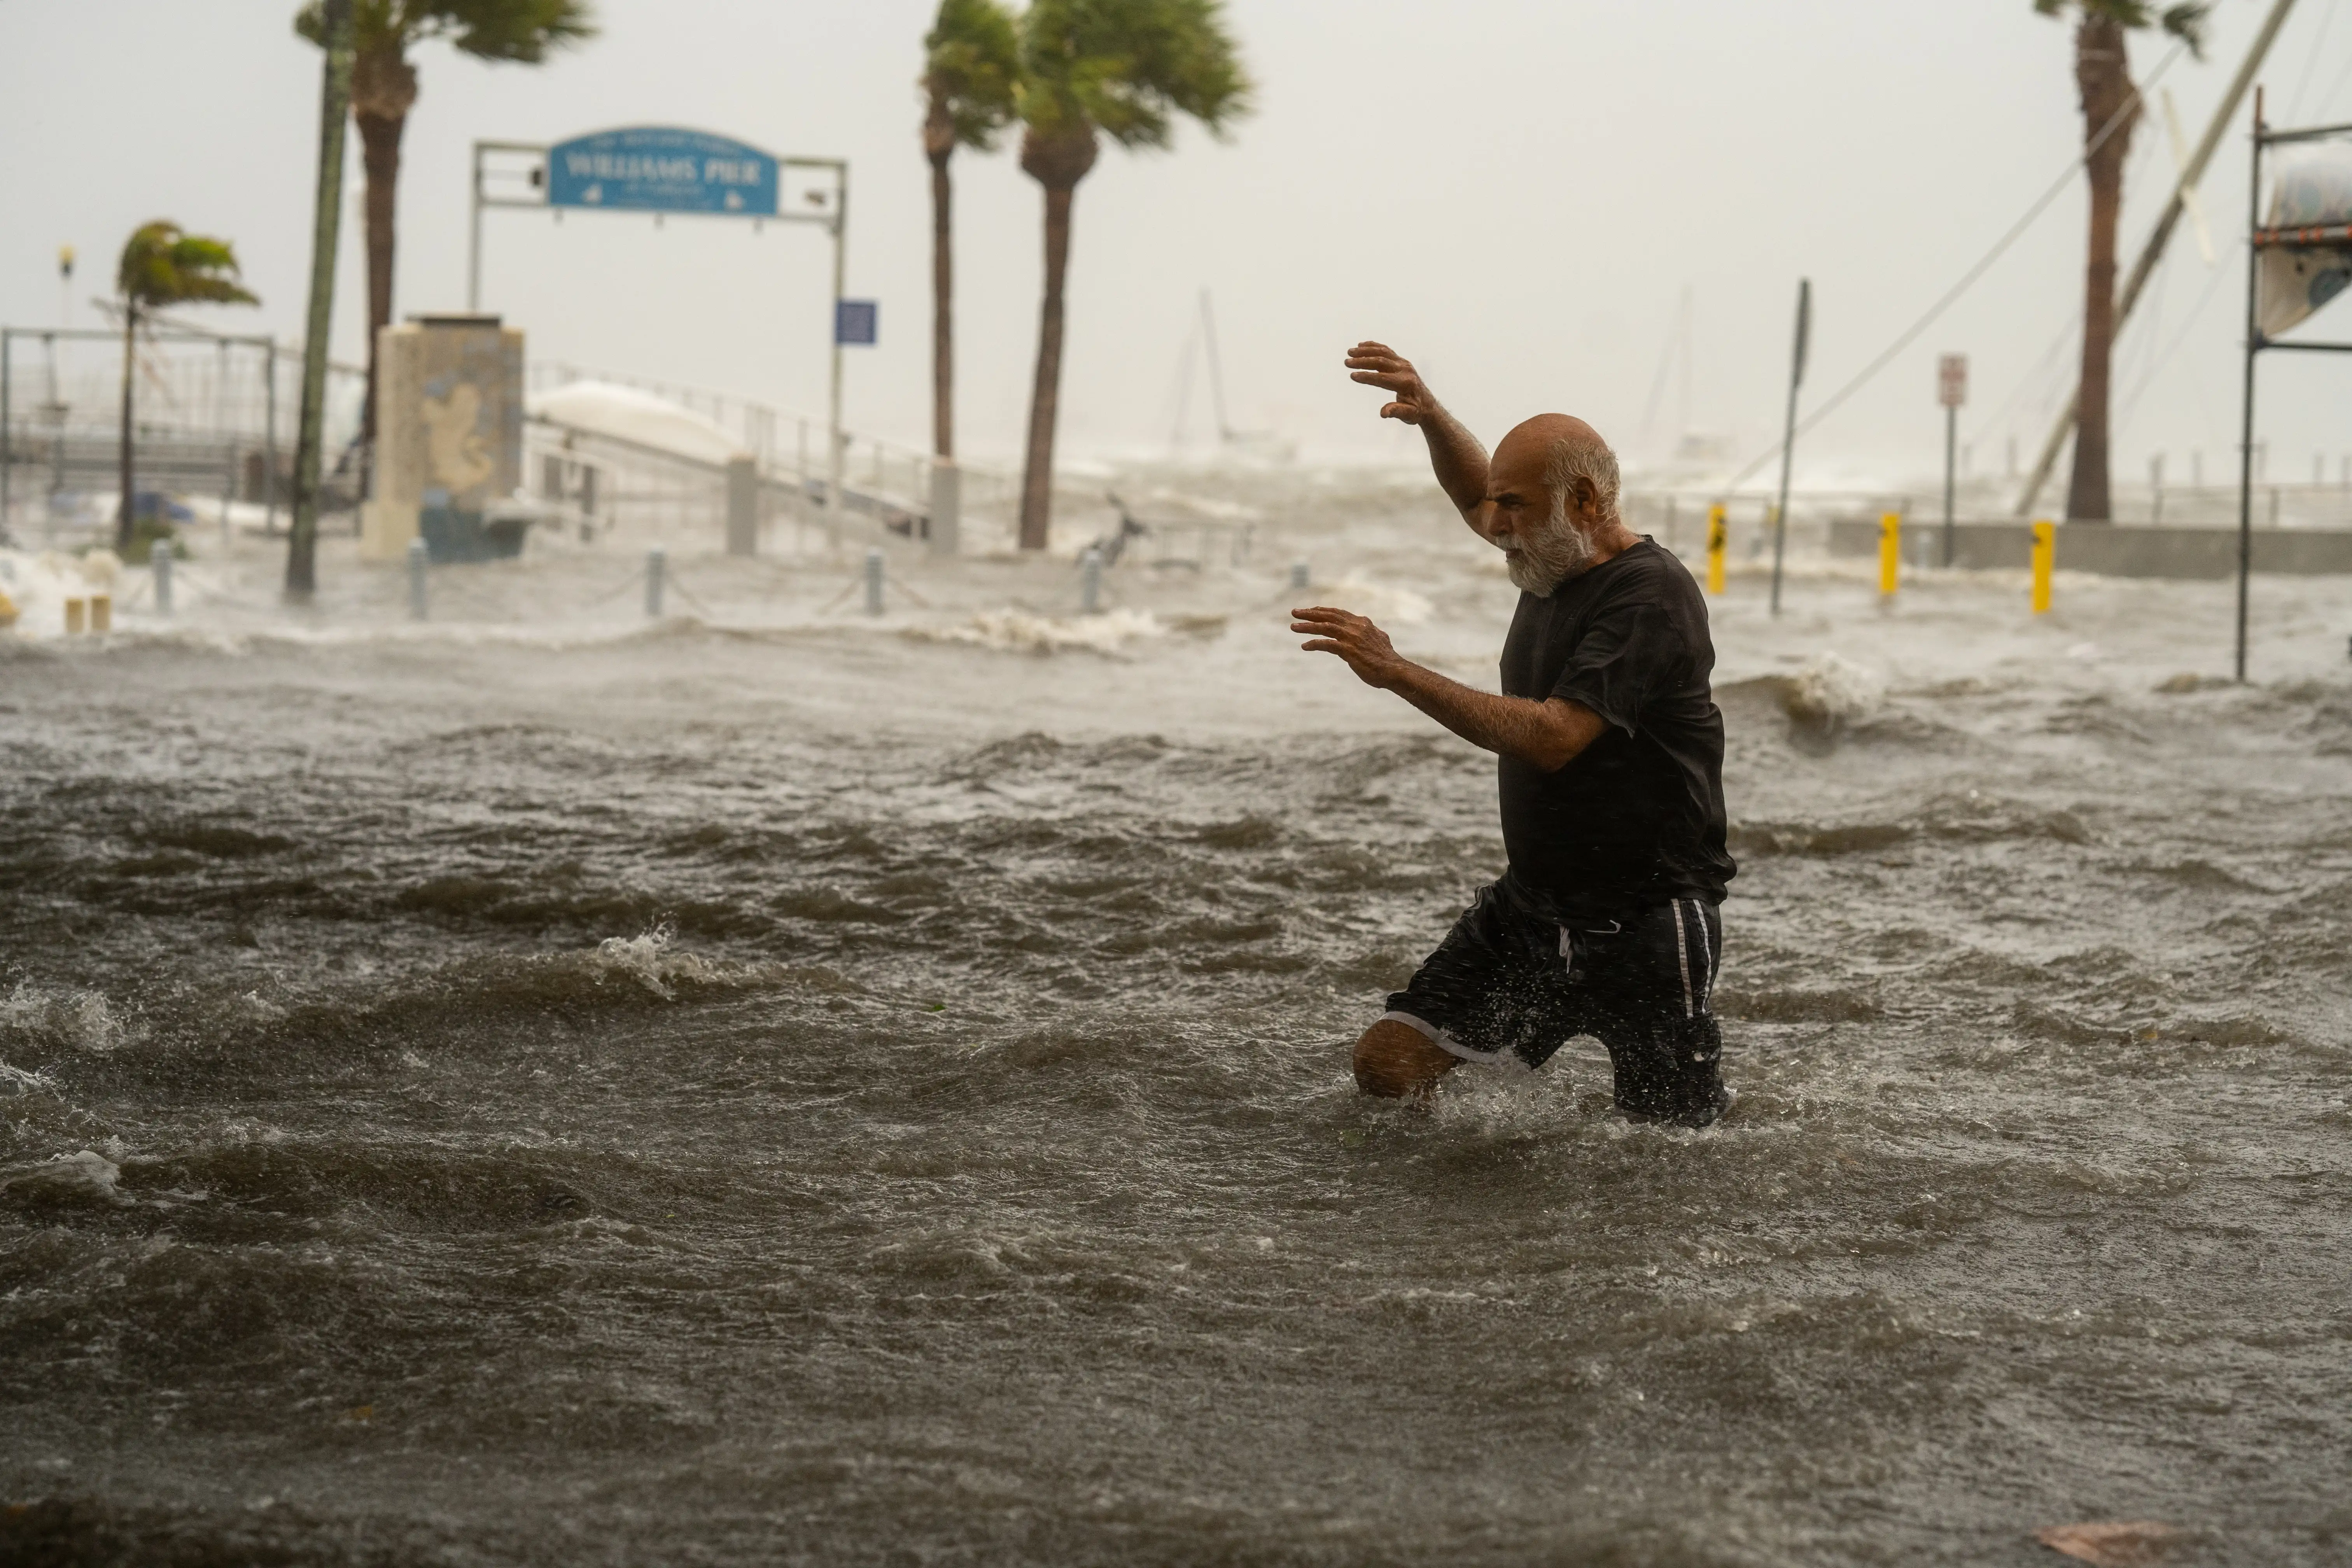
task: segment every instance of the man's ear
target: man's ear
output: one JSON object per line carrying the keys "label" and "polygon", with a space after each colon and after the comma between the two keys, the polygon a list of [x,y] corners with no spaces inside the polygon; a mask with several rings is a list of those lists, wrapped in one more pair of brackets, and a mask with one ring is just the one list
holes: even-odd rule
{"label": "man's ear", "polygon": [[1579,476],[1568,479],[1570,507],[1578,521],[1588,528],[1598,521],[1598,489],[1590,480]]}

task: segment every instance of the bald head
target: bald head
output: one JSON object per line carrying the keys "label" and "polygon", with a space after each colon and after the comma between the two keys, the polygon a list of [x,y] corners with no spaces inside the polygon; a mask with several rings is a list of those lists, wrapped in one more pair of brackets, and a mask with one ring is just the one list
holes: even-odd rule
{"label": "bald head", "polygon": [[1596,430],[1582,420],[1563,414],[1550,413],[1532,416],[1513,428],[1499,443],[1489,466],[1494,479],[1512,486],[1543,489],[1553,509],[1564,509],[1573,521],[1594,530],[1618,521],[1620,478],[1616,457]]}
{"label": "bald head", "polygon": [[1632,541],[1619,516],[1620,475],[1615,455],[1586,422],[1562,414],[1543,414],[1520,423],[1503,438],[1490,458],[1484,531],[1506,552],[1514,582],[1532,592],[1548,595],[1559,582],[1617,552]]}

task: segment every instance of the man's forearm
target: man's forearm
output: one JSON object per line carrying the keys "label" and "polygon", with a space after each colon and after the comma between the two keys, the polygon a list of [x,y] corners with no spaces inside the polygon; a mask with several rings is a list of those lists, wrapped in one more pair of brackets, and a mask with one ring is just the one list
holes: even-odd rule
{"label": "man's forearm", "polygon": [[1474,689],[1419,665],[1406,663],[1387,686],[1410,703],[1470,743],[1550,772],[1563,766],[1605,729],[1605,721],[1582,706],[1559,700],[1542,701],[1498,695]]}
{"label": "man's forearm", "polygon": [[1433,472],[1441,486],[1466,519],[1485,500],[1489,459],[1484,447],[1465,427],[1441,405],[1423,416],[1419,424],[1428,446]]}

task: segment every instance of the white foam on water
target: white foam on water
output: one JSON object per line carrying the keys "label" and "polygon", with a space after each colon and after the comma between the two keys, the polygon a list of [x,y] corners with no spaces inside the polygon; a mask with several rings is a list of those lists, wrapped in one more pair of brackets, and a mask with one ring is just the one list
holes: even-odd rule
{"label": "white foam on water", "polygon": [[663,924],[632,938],[605,938],[588,958],[598,973],[616,973],[637,983],[653,994],[665,1000],[675,1000],[675,993],[668,982],[680,978],[700,980],[711,978],[717,972],[705,961],[694,955],[672,952],[674,935],[672,929]]}
{"label": "white foam on water", "polygon": [[1878,675],[1829,650],[1815,656],[1793,675],[1784,700],[1791,718],[1830,727],[1841,727],[1873,713],[1885,702],[1885,684]]}
{"label": "white foam on water", "polygon": [[1422,625],[1428,621],[1435,606],[1427,596],[1409,589],[1382,584],[1351,574],[1324,587],[1307,590],[1318,604],[1347,609],[1377,621],[1406,625]]}
{"label": "white foam on water", "polygon": [[85,1149],[70,1155],[58,1155],[46,1161],[0,1167],[0,1192],[28,1190],[44,1192],[53,1195],[97,1195],[111,1203],[128,1203],[128,1199],[117,1191],[121,1167],[94,1150]]}
{"label": "white foam on water", "polygon": [[14,1092],[20,1095],[37,1093],[54,1094],[58,1089],[56,1081],[44,1071],[20,1068],[0,1060],[0,1082],[12,1086]]}
{"label": "white foam on water", "polygon": [[102,994],[86,989],[54,990],[21,981],[5,997],[0,997],[0,1031],[20,1034],[51,1044],[61,1044],[83,1050],[102,1053],[113,1049],[128,1037],[128,1028],[114,1016]]}
{"label": "white foam on water", "polygon": [[1072,650],[1110,654],[1135,639],[1162,637],[1167,629],[1152,614],[1122,607],[1096,615],[1058,619],[1019,610],[983,612],[957,626],[905,627],[905,635],[916,639],[964,644],[1004,651],[1046,654]]}

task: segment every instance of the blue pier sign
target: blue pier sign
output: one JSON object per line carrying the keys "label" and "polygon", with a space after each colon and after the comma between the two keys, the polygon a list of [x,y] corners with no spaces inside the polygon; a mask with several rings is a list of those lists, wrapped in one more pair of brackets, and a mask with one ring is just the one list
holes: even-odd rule
{"label": "blue pier sign", "polygon": [[547,155],[547,203],[552,206],[776,217],[780,180],[774,156],[731,139],[681,128],[632,127],[588,134],[552,146]]}

